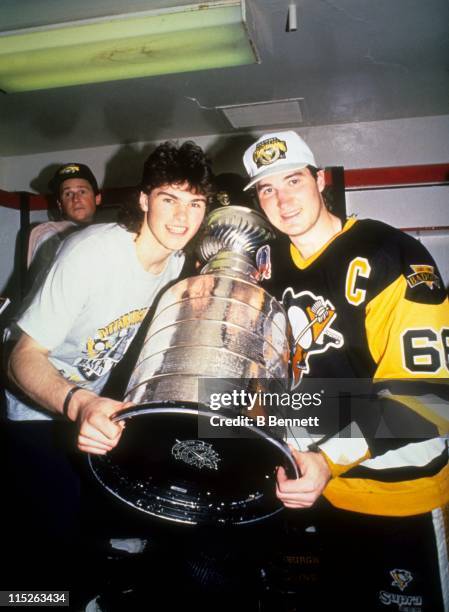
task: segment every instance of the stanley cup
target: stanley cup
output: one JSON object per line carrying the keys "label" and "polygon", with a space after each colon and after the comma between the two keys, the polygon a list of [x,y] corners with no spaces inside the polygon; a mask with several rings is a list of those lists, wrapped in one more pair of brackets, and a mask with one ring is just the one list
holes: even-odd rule
{"label": "stanley cup", "polygon": [[[289,329],[287,317],[281,305],[259,285],[258,281],[269,274],[269,247],[265,244],[274,237],[272,230],[261,214],[243,206],[225,206],[215,210],[208,216],[200,239],[199,254],[204,264],[200,274],[181,280],[165,291],[158,304],[123,400],[135,405],[118,413],[116,419],[127,420],[127,426],[116,449],[104,456],[90,456],[90,462],[95,476],[109,491],[134,508],[163,519],[188,524],[234,524],[258,521],[280,510],[282,506],[275,496],[275,468],[282,463],[293,477],[297,475],[295,462],[279,431],[250,426],[231,428],[231,435],[211,435],[210,418],[216,415],[208,401],[211,389],[223,391],[230,387],[280,393],[287,392],[289,352]],[[243,411],[251,409],[233,405],[228,411],[241,418]],[[258,414],[263,415],[265,408],[257,405]]]}
{"label": "stanley cup", "polygon": [[257,284],[266,271],[266,243],[274,237],[272,230],[261,214],[243,206],[229,206],[216,209],[208,217],[200,240],[199,253],[205,263],[199,275],[182,280],[167,290],[160,300],[134,371],[129,382],[124,400],[138,404],[154,400],[186,401],[199,402],[198,378],[245,379],[275,380],[282,385],[287,382],[289,353],[287,320],[284,310],[274,298]]}

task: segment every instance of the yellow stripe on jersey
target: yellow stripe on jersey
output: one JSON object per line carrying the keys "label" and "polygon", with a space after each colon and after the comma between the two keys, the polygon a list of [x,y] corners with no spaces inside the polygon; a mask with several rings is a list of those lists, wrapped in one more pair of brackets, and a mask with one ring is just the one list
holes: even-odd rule
{"label": "yellow stripe on jersey", "polygon": [[364,478],[346,478],[338,477],[330,480],[323,494],[333,506],[338,508],[368,514],[387,516],[408,516],[428,512],[449,503],[449,467],[447,464],[437,475],[413,480],[390,483],[377,481]]}
{"label": "yellow stripe on jersey", "polygon": [[409,301],[405,299],[407,284],[405,277],[400,276],[367,304],[365,325],[369,350],[377,366],[374,379],[398,379],[449,378],[447,336],[449,332],[449,302],[447,298],[440,304],[427,304]]}
{"label": "yellow stripe on jersey", "polygon": [[290,249],[291,257],[294,263],[298,268],[302,270],[307,268],[311,264],[327,249],[330,244],[342,234],[349,230],[357,221],[356,216],[348,218],[343,227],[339,232],[332,236],[332,238],[323,245],[321,249],[308,258],[304,259],[296,247],[292,244],[290,244]]}
{"label": "yellow stripe on jersey", "polygon": [[361,457],[349,464],[342,464],[334,463],[326,452],[322,449],[320,449],[322,454],[326,461],[331,472],[332,478],[335,478],[346,472],[352,468],[357,466],[362,462],[370,458],[371,454],[369,450]]}

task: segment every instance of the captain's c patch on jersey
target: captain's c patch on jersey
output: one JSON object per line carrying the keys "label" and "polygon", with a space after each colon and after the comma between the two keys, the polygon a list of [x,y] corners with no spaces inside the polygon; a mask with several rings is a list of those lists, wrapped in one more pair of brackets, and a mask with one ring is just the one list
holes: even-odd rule
{"label": "captain's c patch on jersey", "polygon": [[317,296],[309,291],[303,291],[295,294],[291,288],[287,288],[282,297],[282,301],[287,311],[288,318],[292,329],[294,340],[292,363],[293,388],[297,387],[303,375],[309,373],[309,359],[313,354],[322,353],[331,347],[340,348],[344,343],[343,335],[331,327],[337,315],[335,308],[331,302],[322,296]]}
{"label": "captain's c patch on jersey", "polygon": [[357,257],[352,260],[348,267],[345,283],[345,296],[347,301],[351,304],[357,306],[364,302],[366,298],[366,289],[361,289],[357,284],[359,277],[367,279],[369,278],[371,271],[371,267],[367,258],[363,257]]}

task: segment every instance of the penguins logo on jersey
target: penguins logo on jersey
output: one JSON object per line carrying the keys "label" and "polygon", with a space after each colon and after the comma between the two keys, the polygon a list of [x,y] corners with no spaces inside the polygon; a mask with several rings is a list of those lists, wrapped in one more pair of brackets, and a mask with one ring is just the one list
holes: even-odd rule
{"label": "penguins logo on jersey", "polygon": [[295,341],[292,363],[293,389],[298,386],[304,374],[309,373],[309,359],[313,354],[322,353],[331,347],[340,348],[344,343],[343,335],[331,327],[337,315],[335,308],[330,301],[321,296],[317,296],[307,290],[295,294],[290,287],[283,294],[282,301],[285,306]]}
{"label": "penguins logo on jersey", "polygon": [[392,586],[396,586],[403,592],[408,585],[413,579],[412,574],[407,570],[398,569],[390,570],[390,574],[393,579]]}
{"label": "penguins logo on jersey", "polygon": [[426,284],[424,285],[428,286],[432,291],[435,285],[439,289],[441,286],[441,282],[439,278],[435,272],[434,266],[428,265],[410,265],[410,267],[413,271],[413,273],[407,276],[407,282],[410,288],[413,288],[421,284]]}

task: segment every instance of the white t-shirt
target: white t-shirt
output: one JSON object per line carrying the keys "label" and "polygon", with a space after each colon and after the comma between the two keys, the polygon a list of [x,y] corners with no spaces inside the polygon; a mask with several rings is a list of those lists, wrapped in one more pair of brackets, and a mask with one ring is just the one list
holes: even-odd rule
{"label": "white t-shirt", "polygon": [[[83,387],[100,393],[108,378],[111,370],[122,358],[153,300],[160,290],[169,282],[179,276],[184,262],[184,256],[180,253],[171,254],[163,271],[158,276],[145,271],[138,259],[133,235],[117,224],[103,224],[90,227],[66,239],[42,286],[27,309],[18,321],[18,326],[42,346],[49,350],[49,360],[65,378]],[[8,392],[7,397],[8,418],[15,420],[31,420],[52,418],[46,410],[35,410]]]}

